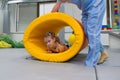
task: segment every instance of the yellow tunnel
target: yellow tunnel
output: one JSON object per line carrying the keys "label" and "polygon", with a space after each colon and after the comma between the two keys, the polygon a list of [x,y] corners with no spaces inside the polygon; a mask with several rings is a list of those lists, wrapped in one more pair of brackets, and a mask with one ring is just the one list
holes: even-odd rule
{"label": "yellow tunnel", "polygon": [[[32,56],[40,60],[48,61],[53,62],[63,62],[68,60],[75,56],[79,51],[87,46],[87,41],[84,35],[84,33],[81,25],[80,22],[79,22],[72,17],[64,13],[56,12],[52,13],[49,13],[39,17],[32,21],[28,27],[27,28],[24,34],[24,44],[26,49],[31,55]],[[62,29],[67,26],[70,26],[74,32],[75,38],[75,40],[72,46],[67,50],[63,52],[59,53],[47,53],[46,48],[47,50],[47,48],[44,42],[44,34],[47,32],[53,32],[57,35],[61,29]]]}

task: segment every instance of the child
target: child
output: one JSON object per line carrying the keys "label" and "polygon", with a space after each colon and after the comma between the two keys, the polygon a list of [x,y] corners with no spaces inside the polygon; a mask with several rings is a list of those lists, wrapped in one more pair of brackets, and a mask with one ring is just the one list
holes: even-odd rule
{"label": "child", "polygon": [[47,32],[45,35],[44,40],[47,46],[47,52],[52,53],[57,53],[65,51],[69,48],[68,47],[62,43],[58,37],[56,36],[55,35],[53,32]]}

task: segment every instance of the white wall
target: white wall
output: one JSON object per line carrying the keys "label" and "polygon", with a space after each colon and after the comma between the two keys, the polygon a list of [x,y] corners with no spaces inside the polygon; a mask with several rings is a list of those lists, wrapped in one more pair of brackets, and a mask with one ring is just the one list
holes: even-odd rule
{"label": "white wall", "polygon": [[13,5],[9,5],[9,9],[10,17],[10,32],[16,32],[16,17],[15,19],[16,15],[16,11],[15,13],[16,9],[16,8],[15,4],[11,4]]}
{"label": "white wall", "polygon": [[52,9],[55,4],[56,3],[40,3],[39,6],[39,10],[40,8],[39,12],[39,16],[41,16],[47,13],[50,13]]}
{"label": "white wall", "polygon": [[3,31],[3,9],[2,11],[1,6],[2,4],[0,0],[0,33],[4,32]]}
{"label": "white wall", "polygon": [[107,11],[105,9],[105,13],[103,19],[102,25],[107,25]]}
{"label": "white wall", "polygon": [[0,33],[4,32],[3,31],[3,12],[4,11],[0,10]]}

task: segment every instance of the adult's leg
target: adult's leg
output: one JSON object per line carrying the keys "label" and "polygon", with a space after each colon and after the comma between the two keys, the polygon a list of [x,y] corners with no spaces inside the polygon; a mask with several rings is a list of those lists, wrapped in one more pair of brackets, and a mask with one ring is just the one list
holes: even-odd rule
{"label": "adult's leg", "polygon": [[[100,54],[101,52],[100,58],[97,64],[101,64],[109,57],[108,53],[104,50],[104,48],[102,44],[100,40]],[[103,17],[99,17],[102,19],[100,19],[101,21],[99,24],[99,26],[101,22],[102,24],[102,21]],[[104,13],[101,13],[101,15],[104,15]]]}
{"label": "adult's leg", "polygon": [[87,33],[89,44],[89,48],[88,55],[85,62],[86,66],[96,66],[98,61],[99,54],[101,50],[102,45],[100,41],[100,34],[102,25],[103,15],[104,11],[105,13],[105,4],[104,0],[102,2],[95,6],[96,5],[94,5],[89,8],[88,13],[87,28]]}
{"label": "adult's leg", "polygon": [[88,38],[87,33],[87,27],[88,15],[86,11],[83,11],[82,14],[82,23],[86,37]]}

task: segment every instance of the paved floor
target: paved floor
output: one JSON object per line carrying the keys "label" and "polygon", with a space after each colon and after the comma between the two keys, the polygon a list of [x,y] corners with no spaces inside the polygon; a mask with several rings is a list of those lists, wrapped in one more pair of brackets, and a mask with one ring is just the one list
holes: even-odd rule
{"label": "paved floor", "polygon": [[120,80],[120,49],[107,49],[107,53],[108,52],[110,57],[109,57],[107,61],[101,65],[99,65],[95,67],[85,67],[84,64],[85,59],[87,55],[87,54],[84,53],[84,51],[80,54],[78,55],[73,59],[67,62],[63,63],[57,63],[49,62],[39,61],[32,58],[30,56],[25,49],[18,49],[12,48],[14,49],[0,49],[0,80]]}

